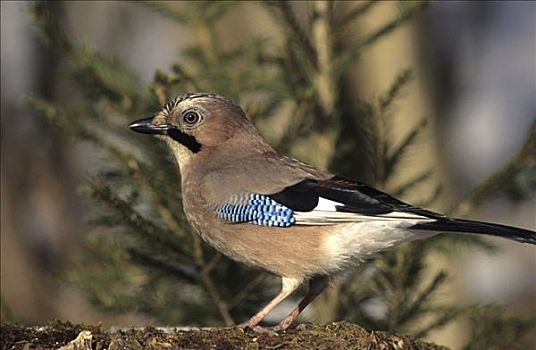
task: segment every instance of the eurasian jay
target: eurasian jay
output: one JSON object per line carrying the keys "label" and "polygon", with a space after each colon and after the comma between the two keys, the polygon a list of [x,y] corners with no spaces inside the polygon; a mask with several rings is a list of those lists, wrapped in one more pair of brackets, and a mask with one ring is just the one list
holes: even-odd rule
{"label": "eurasian jay", "polygon": [[498,236],[536,245],[536,233],[529,230],[497,224],[452,218],[410,205],[367,185],[322,171],[290,157],[278,154],[257,131],[242,109],[224,96],[205,93],[179,95],[154,116],[131,123],[128,127],[137,132],[156,135],[168,145],[178,164],[181,175],[183,205],[187,218],[202,238],[216,249],[234,260],[268,271],[282,278],[282,288],[279,294],[256,314],[241,325],[261,330],[259,324],[272,309],[291,294],[304,282],[309,281],[309,291],[297,307],[272,330],[277,331],[286,329],[309,303],[324,290],[332,277],[378,252],[408,241],[426,238],[441,232],[472,233]]}

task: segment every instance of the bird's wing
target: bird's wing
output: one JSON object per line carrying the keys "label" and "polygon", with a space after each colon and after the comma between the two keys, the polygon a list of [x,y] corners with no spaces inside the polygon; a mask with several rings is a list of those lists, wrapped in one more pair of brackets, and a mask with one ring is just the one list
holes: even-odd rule
{"label": "bird's wing", "polygon": [[344,223],[371,223],[380,224],[390,222],[396,226],[418,230],[437,232],[450,232],[494,235],[525,243],[536,244],[536,233],[530,230],[498,224],[451,218],[405,203],[383,192],[361,183],[339,177],[332,177],[328,179],[304,179],[275,193],[267,194],[248,192],[233,196],[224,204],[216,207],[216,213],[222,219],[232,223],[251,223],[259,225],[286,227],[296,225],[332,225]]}
{"label": "bird's wing", "polygon": [[325,225],[347,222],[407,220],[426,221],[433,221],[445,217],[436,213],[412,206],[376,189],[362,183],[340,177],[334,177],[324,181],[305,180],[269,197],[280,203],[293,209],[296,224]]}
{"label": "bird's wing", "polygon": [[342,223],[372,221],[410,220],[416,222],[426,222],[446,218],[438,214],[412,206],[364,184],[339,177],[333,177],[325,180],[306,179],[285,188],[275,193],[265,194],[248,192],[233,195],[224,204],[217,206],[216,210],[218,217],[231,222],[249,222],[261,225],[276,226],[307,225],[330,225]]}

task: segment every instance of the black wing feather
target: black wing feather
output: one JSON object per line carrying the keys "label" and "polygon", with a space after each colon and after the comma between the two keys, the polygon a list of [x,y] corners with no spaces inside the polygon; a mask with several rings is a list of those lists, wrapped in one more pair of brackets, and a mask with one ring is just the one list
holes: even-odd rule
{"label": "black wing feather", "polygon": [[339,211],[373,216],[395,212],[402,212],[420,215],[434,220],[417,224],[411,227],[412,229],[429,231],[485,234],[503,237],[525,243],[536,244],[536,232],[525,229],[491,223],[460,219],[455,219],[430,211],[410,205],[374,188],[358,182],[340,177],[334,177],[328,180],[321,181],[315,180],[305,180],[291,186],[280,192],[269,196],[274,200],[296,211],[312,211],[318,204],[320,196],[321,197],[340,203],[336,208]]}
{"label": "black wing feather", "polygon": [[367,215],[376,215],[387,214],[396,211],[412,213],[426,217],[439,219],[445,217],[439,214],[410,205],[399,200],[385,193],[359,182],[339,177],[334,177],[328,180],[320,181],[307,179],[291,186],[276,194],[270,195],[271,198],[284,205],[297,211],[310,211],[314,209],[318,203],[320,196],[342,204],[336,209],[343,212],[349,212]]}
{"label": "black wing feather", "polygon": [[294,185],[287,187],[282,191],[268,196],[277,202],[282,204],[296,211],[311,211],[318,205],[319,197],[315,190],[315,188],[317,181],[313,180],[304,180]]}

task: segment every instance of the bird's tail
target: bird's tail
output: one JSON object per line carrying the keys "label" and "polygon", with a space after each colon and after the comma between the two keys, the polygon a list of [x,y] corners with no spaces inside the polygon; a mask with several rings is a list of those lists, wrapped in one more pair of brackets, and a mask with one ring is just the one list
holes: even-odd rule
{"label": "bird's tail", "polygon": [[423,230],[429,230],[443,232],[456,232],[461,233],[484,234],[506,238],[520,242],[536,245],[536,232],[530,230],[499,224],[460,219],[445,219],[432,222],[421,223],[411,227],[412,229]]}

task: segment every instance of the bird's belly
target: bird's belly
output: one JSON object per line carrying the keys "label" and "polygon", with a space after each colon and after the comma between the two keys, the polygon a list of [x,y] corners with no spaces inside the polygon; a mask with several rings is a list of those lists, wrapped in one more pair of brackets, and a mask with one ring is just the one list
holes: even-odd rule
{"label": "bird's belly", "polygon": [[220,221],[212,222],[196,220],[195,226],[202,237],[219,251],[233,259],[249,265],[264,269],[277,275],[304,279],[316,275],[330,275],[341,271],[364,260],[373,254],[404,242],[419,238],[424,238],[430,235],[422,232],[416,233],[405,228],[412,225],[407,222],[354,223],[325,226],[293,226],[288,228],[266,227],[247,223],[233,224]]}
{"label": "bird's belly", "polygon": [[324,241],[325,249],[330,256],[328,268],[334,271],[343,270],[348,267],[359,263],[377,253],[388,249],[400,244],[414,240],[427,238],[437,233],[434,232],[426,232],[407,229],[417,223],[408,220],[387,222],[385,221],[377,221],[361,222],[346,224],[338,230],[334,230]]}

